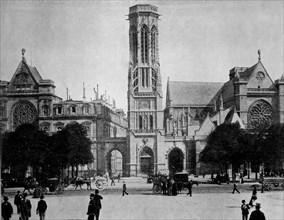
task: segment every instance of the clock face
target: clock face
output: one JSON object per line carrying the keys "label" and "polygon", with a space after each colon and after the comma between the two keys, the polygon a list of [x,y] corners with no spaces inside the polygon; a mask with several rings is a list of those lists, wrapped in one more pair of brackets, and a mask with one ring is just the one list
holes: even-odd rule
{"label": "clock face", "polygon": [[149,101],[143,100],[145,101],[141,101],[140,107],[142,108],[140,109],[149,109]]}

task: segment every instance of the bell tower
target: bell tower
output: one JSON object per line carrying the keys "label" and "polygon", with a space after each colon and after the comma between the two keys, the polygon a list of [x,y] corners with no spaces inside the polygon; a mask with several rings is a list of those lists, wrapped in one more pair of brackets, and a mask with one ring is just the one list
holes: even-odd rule
{"label": "bell tower", "polygon": [[[128,17],[129,23],[129,51],[128,88],[128,126],[129,130],[128,137],[128,144],[130,152],[130,175],[134,176],[145,173],[152,173],[157,172],[157,159],[158,147],[163,128],[163,99],[159,59],[159,53],[158,38],[159,34],[158,23],[159,14],[157,13],[158,8],[149,4],[138,4],[130,8]],[[141,156],[146,155],[146,153],[148,158],[151,157],[148,161]],[[143,152],[147,148],[147,153]]]}

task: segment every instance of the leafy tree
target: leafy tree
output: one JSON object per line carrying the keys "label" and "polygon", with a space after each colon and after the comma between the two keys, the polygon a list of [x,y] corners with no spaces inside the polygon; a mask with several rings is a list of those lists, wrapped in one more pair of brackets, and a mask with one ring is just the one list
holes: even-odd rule
{"label": "leafy tree", "polygon": [[33,167],[36,174],[39,170],[38,168],[44,166],[44,162],[47,146],[48,148],[48,135],[43,131],[39,131],[35,125],[31,124],[23,124],[18,127],[14,132],[6,133],[4,137],[3,144],[3,163],[4,167],[11,167],[12,169],[17,167],[22,172],[21,176],[23,177],[27,166]]}
{"label": "leafy tree", "polygon": [[221,169],[229,163],[233,163],[238,164],[242,163],[245,159],[244,152],[244,148],[246,141],[244,138],[244,131],[240,127],[239,123],[234,123],[232,124],[222,124],[218,126],[215,130],[210,133],[207,139],[207,143],[204,149],[200,155],[200,161],[206,163],[219,166]]}
{"label": "leafy tree", "polygon": [[248,151],[248,160],[252,162],[256,165],[260,165],[260,164],[264,163],[268,166],[272,166],[273,167],[280,159],[284,160],[283,156],[284,150],[283,152],[284,140],[284,125],[276,124],[275,124],[266,129],[261,129],[260,131],[256,131],[251,134],[251,143],[250,147]]}
{"label": "leafy tree", "polygon": [[[87,133],[85,128],[80,124],[76,122],[74,123],[69,124],[61,131],[66,132],[68,147],[68,160],[69,164],[73,167],[77,167],[80,165],[84,165],[93,162],[93,155],[91,151],[91,140],[87,137]],[[77,177],[78,173],[76,173]]]}
{"label": "leafy tree", "polygon": [[69,145],[67,141],[68,135],[67,131],[58,131],[58,132],[54,134],[50,137],[49,146],[47,150],[46,156],[45,159],[45,168],[47,175],[47,176],[52,177],[56,177],[54,176],[60,177],[63,172],[63,169],[66,168],[69,163],[68,160],[68,147]]}

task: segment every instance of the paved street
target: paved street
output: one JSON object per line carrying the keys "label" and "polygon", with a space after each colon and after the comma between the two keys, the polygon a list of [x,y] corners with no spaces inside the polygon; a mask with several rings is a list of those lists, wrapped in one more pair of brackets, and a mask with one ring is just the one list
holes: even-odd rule
{"label": "paved street", "polygon": [[[129,196],[122,197],[121,193],[122,183],[116,183],[116,186],[108,186],[100,192],[104,198],[102,202],[103,207],[101,211],[101,215],[100,219],[176,219],[216,219],[220,220],[233,219],[241,219],[241,209],[240,211],[241,200],[245,198],[248,203],[252,192],[251,191],[250,185],[243,184],[239,186],[241,194],[232,194],[232,184],[216,185],[203,184],[198,186],[194,186],[193,191],[193,197],[187,196],[185,191],[177,196],[172,196],[152,195],[151,190],[152,184],[147,184],[144,182],[127,182]],[[48,205],[47,216],[47,220],[88,219],[86,214],[90,191],[85,189],[76,191],[71,187],[61,195],[47,195],[45,199]],[[262,193],[258,192],[258,201],[262,203],[262,208],[268,220],[282,220],[284,215],[284,196],[283,191],[278,190]],[[34,199],[29,196],[33,207],[31,219],[39,219],[35,212],[36,206],[39,199]],[[7,194],[10,198],[10,202],[13,202],[13,194],[16,189],[7,189]],[[14,214],[12,219],[19,219],[17,214]],[[253,207],[250,212],[255,209]],[[17,209],[14,206],[14,211]]]}

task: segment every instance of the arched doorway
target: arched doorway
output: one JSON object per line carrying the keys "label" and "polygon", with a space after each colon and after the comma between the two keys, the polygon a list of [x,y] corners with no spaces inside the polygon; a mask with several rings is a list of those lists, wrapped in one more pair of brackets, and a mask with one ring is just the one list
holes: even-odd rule
{"label": "arched doorway", "polygon": [[145,147],[141,150],[140,155],[140,171],[143,175],[144,174],[150,175],[154,173],[154,154],[151,148],[147,147]]}
{"label": "arched doorway", "polygon": [[118,150],[114,150],[110,152],[110,175],[113,176],[118,176],[119,173],[121,176],[123,169],[123,158],[121,152]]}
{"label": "arched doorway", "polygon": [[182,151],[178,148],[175,148],[171,150],[168,156],[168,158],[169,170],[170,174],[183,171],[183,165],[184,155]]}

